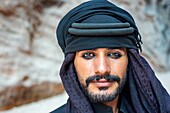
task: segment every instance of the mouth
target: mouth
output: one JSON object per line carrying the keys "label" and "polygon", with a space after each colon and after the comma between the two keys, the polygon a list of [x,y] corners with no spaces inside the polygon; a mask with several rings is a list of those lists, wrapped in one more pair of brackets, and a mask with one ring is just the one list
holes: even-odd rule
{"label": "mouth", "polygon": [[91,82],[94,83],[95,86],[102,89],[106,89],[110,87],[112,87],[110,86],[114,83],[109,81],[108,81],[104,79],[99,79],[101,80]]}

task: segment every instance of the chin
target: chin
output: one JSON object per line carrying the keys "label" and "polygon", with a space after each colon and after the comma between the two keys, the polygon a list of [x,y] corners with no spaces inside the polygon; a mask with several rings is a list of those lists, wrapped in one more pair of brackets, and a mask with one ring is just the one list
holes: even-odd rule
{"label": "chin", "polygon": [[88,91],[87,94],[88,97],[91,102],[93,103],[108,102],[113,101],[119,94],[119,88],[118,88],[114,90],[113,89],[99,88],[101,89],[97,89],[99,90],[97,91],[92,90],[94,91]]}

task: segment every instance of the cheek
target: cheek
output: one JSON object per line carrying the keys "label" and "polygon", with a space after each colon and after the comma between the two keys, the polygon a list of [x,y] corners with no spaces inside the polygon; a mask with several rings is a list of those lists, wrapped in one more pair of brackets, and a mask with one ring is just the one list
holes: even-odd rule
{"label": "cheek", "polygon": [[116,74],[120,77],[122,78],[125,74],[127,70],[128,60],[126,59],[122,60],[114,61],[112,63],[112,72],[110,73],[115,74]]}
{"label": "cheek", "polygon": [[89,73],[90,68],[89,67],[88,65],[81,63],[79,64],[81,65],[77,65],[76,68],[77,73],[80,77],[84,77],[88,75]]}
{"label": "cheek", "polygon": [[88,77],[88,76],[92,75],[92,69],[94,68],[92,68],[90,63],[88,62],[84,62],[83,60],[79,59],[78,59],[74,61],[74,63],[77,74],[79,80],[82,84],[82,82],[85,83],[85,81]]}

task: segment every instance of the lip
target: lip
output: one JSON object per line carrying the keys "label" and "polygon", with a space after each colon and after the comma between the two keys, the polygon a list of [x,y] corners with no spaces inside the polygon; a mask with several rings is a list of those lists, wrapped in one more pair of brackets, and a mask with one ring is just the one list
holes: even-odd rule
{"label": "lip", "polygon": [[113,82],[108,82],[108,81],[104,79],[100,79],[102,80],[92,82],[96,85],[96,86],[100,88],[101,87],[110,87],[111,86]]}

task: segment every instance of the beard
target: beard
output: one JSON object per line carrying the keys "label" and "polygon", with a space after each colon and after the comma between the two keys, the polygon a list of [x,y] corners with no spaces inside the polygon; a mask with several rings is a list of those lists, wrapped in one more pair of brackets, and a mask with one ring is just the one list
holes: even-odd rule
{"label": "beard", "polygon": [[[86,79],[86,84],[82,84],[84,83],[80,81],[80,85],[81,85],[83,91],[88,98],[89,98],[90,102],[94,103],[109,102],[115,99],[120,93],[121,92],[126,81],[126,75],[124,75],[124,78],[123,76],[121,83],[120,81],[120,77],[116,75],[106,75],[102,76],[98,75],[94,75],[96,76],[91,76]],[[118,84],[118,85],[112,92],[108,93],[105,91],[108,89],[110,89],[105,87],[98,88],[100,92],[96,93],[91,90],[89,90],[89,84],[94,81],[99,81],[100,79],[104,79],[103,78],[107,80],[109,82],[117,82]]]}

